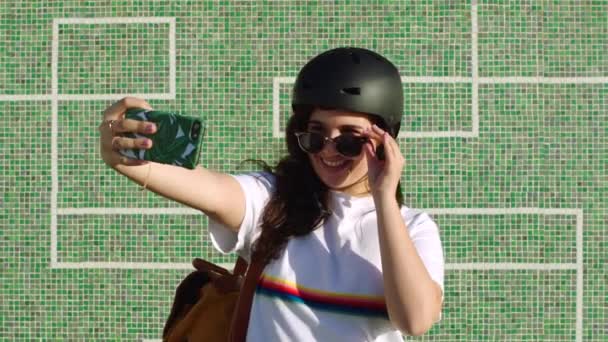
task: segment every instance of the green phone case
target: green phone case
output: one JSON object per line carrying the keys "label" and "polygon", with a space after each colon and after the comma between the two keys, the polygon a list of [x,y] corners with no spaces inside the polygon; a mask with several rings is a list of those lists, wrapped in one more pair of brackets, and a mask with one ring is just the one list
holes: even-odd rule
{"label": "green phone case", "polygon": [[125,133],[124,137],[135,138],[147,137],[153,141],[153,146],[149,149],[129,149],[121,150],[120,153],[129,158],[152,161],[167,164],[176,165],[190,169],[194,169],[199,162],[202,140],[206,129],[204,121],[200,119],[169,112],[136,108],[131,108],[126,111],[125,119],[129,119],[154,122],[157,127],[156,133],[150,135],[137,133]]}

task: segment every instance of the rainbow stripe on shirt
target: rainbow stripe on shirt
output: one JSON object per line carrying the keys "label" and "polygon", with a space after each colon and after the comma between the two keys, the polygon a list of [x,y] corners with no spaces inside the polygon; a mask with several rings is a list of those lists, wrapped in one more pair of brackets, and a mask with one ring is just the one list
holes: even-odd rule
{"label": "rainbow stripe on shirt", "polygon": [[383,296],[371,296],[333,292],[325,291],[304,287],[293,282],[273,277],[263,274],[260,279],[256,289],[256,293],[291,301],[305,304],[311,307],[318,309],[341,313],[364,316],[388,318],[385,300]]}

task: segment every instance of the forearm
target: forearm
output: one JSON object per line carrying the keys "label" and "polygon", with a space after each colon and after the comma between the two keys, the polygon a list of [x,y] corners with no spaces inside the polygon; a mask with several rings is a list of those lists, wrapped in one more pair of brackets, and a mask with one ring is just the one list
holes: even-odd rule
{"label": "forearm", "polygon": [[192,170],[177,166],[151,162],[147,164],[134,166],[116,165],[114,169],[140,185],[146,184],[147,189],[167,198],[201,211],[211,218],[226,225],[233,230],[237,229],[244,215],[244,203],[242,191],[237,182],[229,175],[211,171],[201,167]]}
{"label": "forearm", "polygon": [[400,330],[413,335],[418,335],[426,332],[437,319],[440,311],[441,303],[441,295],[439,287],[430,277],[410,238],[407,228],[401,215],[399,206],[394,197],[387,196],[383,198],[375,198],[376,208],[378,221],[379,237],[384,284],[385,298],[390,319]]}
{"label": "forearm", "polygon": [[[184,183],[194,185],[197,181],[197,171],[175,166],[152,162],[150,162],[144,165],[130,166],[120,164],[115,166],[114,169],[134,182],[142,186],[145,184],[147,189],[167,198],[198,209],[204,209],[197,203],[200,198],[202,202],[211,203],[208,201],[203,201],[208,192],[203,192],[193,186],[184,186]],[[195,191],[200,194],[196,196],[192,193]]]}

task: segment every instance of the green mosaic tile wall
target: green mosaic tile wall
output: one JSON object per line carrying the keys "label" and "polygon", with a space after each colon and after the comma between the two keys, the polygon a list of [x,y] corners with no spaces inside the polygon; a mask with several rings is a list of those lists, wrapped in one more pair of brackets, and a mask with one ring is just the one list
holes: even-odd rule
{"label": "green mosaic tile wall", "polygon": [[[608,337],[608,233],[608,53],[608,1],[207,1],[0,1],[0,340],[158,340],[177,283],[189,271],[185,268],[194,256],[230,263],[234,258],[213,252],[206,232],[207,218],[192,212],[179,213],[182,207],[139,189],[103,165],[97,153],[97,129],[102,110],[121,94],[149,94],[148,101],[157,108],[172,109],[206,118],[209,128],[203,152],[203,166],[231,173],[248,171],[249,166],[238,168],[241,161],[252,156],[273,163],[284,153],[283,141],[273,133],[273,119],[279,120],[279,134],[289,114],[289,81],[308,58],[325,49],[342,45],[357,45],[377,50],[396,62],[405,80],[404,135],[399,141],[407,161],[403,176],[404,195],[409,206],[428,209],[440,225],[447,260],[445,303],[442,321],[420,340],[606,341]],[[164,209],[161,215],[132,214],[138,208]],[[175,31],[175,64],[171,57],[172,27]],[[280,77],[278,96],[275,104],[273,82]],[[175,71],[175,96],[171,95],[173,66]]]}

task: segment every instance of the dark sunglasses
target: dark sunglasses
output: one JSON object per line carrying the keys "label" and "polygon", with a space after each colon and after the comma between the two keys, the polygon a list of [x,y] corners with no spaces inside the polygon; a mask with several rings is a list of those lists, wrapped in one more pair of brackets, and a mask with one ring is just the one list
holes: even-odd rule
{"label": "dark sunglasses", "polygon": [[320,152],[328,142],[332,142],[339,153],[346,157],[356,157],[361,153],[363,145],[369,141],[369,138],[360,136],[356,136],[349,134],[342,134],[332,139],[319,133],[311,132],[297,132],[296,135],[300,148],[304,151],[312,154]]}

